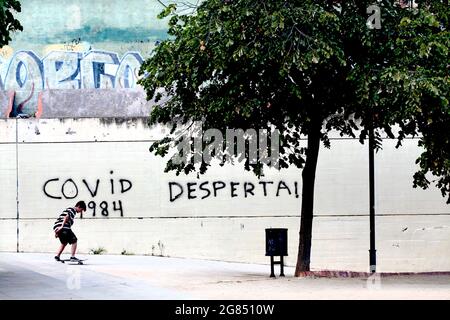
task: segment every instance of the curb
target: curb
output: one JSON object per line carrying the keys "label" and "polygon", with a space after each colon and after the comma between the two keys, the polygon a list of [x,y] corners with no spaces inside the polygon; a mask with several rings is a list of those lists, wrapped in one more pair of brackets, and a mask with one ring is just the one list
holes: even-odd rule
{"label": "curb", "polygon": [[375,275],[382,277],[399,276],[433,276],[437,275],[442,276],[450,276],[450,271],[423,272],[390,272],[372,273],[366,272],[344,271],[340,271],[325,270],[321,271],[309,271],[301,272],[297,277],[304,278],[368,278]]}

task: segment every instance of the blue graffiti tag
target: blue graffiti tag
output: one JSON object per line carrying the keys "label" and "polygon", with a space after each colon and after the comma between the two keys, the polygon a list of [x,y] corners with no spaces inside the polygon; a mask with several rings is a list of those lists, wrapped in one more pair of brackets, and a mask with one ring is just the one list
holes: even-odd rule
{"label": "blue graffiti tag", "polygon": [[0,90],[12,90],[16,92],[14,105],[15,113],[24,113],[36,107],[39,93],[45,89],[101,89],[124,88],[135,88],[138,80],[138,72],[143,62],[142,56],[137,52],[126,52],[120,61],[117,54],[113,52],[94,50],[90,50],[84,54],[80,52],[66,51],[52,51],[41,60],[33,51],[17,51],[9,62],[3,82],[0,74]]}

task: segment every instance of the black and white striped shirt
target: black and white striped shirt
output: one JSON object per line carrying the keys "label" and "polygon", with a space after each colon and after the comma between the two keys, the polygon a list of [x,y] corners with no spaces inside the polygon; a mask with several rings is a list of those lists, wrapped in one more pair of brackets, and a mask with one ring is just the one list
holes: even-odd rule
{"label": "black and white striped shirt", "polygon": [[70,229],[74,222],[74,217],[75,219],[76,212],[74,208],[68,208],[62,212],[58,218],[55,223],[53,227],[53,230],[55,230],[60,227],[62,226],[64,219],[67,216],[69,216],[68,220],[66,222],[63,227],[65,229]]}

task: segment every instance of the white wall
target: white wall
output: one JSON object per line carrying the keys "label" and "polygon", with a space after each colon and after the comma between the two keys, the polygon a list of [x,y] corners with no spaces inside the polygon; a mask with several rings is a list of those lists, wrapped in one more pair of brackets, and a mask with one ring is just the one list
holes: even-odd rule
{"label": "white wall", "polygon": [[[62,210],[80,200],[85,200],[91,207],[96,205],[96,217],[89,207],[82,219],[76,219],[74,230],[78,237],[80,252],[85,253],[102,246],[110,253],[120,253],[124,250],[132,253],[264,263],[270,261],[265,256],[264,229],[270,227],[289,228],[289,255],[286,260],[288,265],[295,265],[297,252],[301,195],[301,170],[268,171],[262,180],[236,166],[216,167],[200,178],[164,173],[164,161],[147,151],[153,141],[164,134],[164,128],[147,128],[144,120],[110,121],[93,119],[0,119],[0,251],[16,251],[18,242],[19,251],[54,252],[59,243],[52,235],[52,224]],[[436,188],[425,190],[412,188],[412,175],[415,170],[414,161],[420,151],[417,146],[417,140],[407,140],[402,148],[395,150],[395,141],[385,140],[383,151],[376,155],[377,262],[379,271],[437,271],[450,269],[450,209]],[[319,157],[316,188],[316,214],[313,230],[312,269],[343,269],[367,271],[369,242],[368,193],[368,148],[351,139],[334,138],[331,149],[321,149]],[[198,189],[200,184],[207,181],[210,190],[213,182],[225,182],[227,187],[206,198],[200,199],[208,193]],[[181,183],[185,190],[181,197],[170,202],[169,182]],[[244,193],[243,183],[253,183],[255,187],[254,196]],[[188,199],[187,183],[196,183],[194,193],[195,199]],[[291,194],[283,188],[276,197],[278,184],[281,180],[290,188]],[[102,215],[99,204],[108,205],[108,216]],[[267,185],[267,196],[263,191],[260,181],[275,182]],[[233,197],[230,186],[231,182],[239,183]],[[122,212],[112,208],[121,201]],[[65,199],[76,195],[75,184],[78,190],[77,198]],[[66,181],[64,195],[60,190]],[[299,198],[294,192],[296,182]],[[18,186],[19,206],[16,200]]]}

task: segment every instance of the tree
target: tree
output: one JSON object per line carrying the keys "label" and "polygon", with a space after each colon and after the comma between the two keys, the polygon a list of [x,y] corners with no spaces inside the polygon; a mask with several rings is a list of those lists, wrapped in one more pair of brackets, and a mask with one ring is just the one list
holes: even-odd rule
{"label": "tree", "polygon": [[[296,275],[310,268],[315,176],[320,144],[330,147],[328,134],[332,129],[353,138],[358,129],[361,143],[366,139],[370,128],[374,127],[377,148],[381,148],[381,129],[394,138],[391,127],[400,125],[399,144],[406,135],[422,134],[421,143],[426,149],[420,159],[421,171],[416,174],[416,184],[426,188],[429,182],[424,175],[429,171],[440,177],[438,184],[445,196],[449,191],[449,161],[448,152],[449,134],[441,130],[449,124],[448,101],[448,6],[440,1],[420,1],[417,9],[403,9],[397,1],[377,1],[377,7],[372,7],[372,1],[300,0],[296,1],[204,0],[193,13],[176,14],[176,4],[168,5],[161,14],[161,18],[169,17],[169,38],[158,45],[153,54],[142,66],[140,83],[145,88],[149,99],[154,98],[157,102],[164,96],[159,89],[163,87],[167,100],[153,109],[150,118],[150,123],[172,124],[173,132],[179,125],[173,119],[178,119],[184,125],[192,121],[202,121],[204,128],[217,128],[224,132],[226,128],[268,128],[273,125],[280,131],[280,147],[279,166],[284,169],[291,165],[302,168],[302,193],[300,235]],[[151,151],[163,157],[180,142],[180,138],[169,136],[152,144]],[[188,173],[197,169],[203,174],[209,165],[202,162],[200,167],[195,167],[191,162],[176,164],[169,159],[165,170]],[[367,24],[371,7],[382,13],[381,29]],[[263,164],[250,165],[246,159],[246,168],[262,175]],[[307,136],[307,148],[301,144],[300,136]],[[427,119],[432,119],[433,128]]]}
{"label": "tree", "polygon": [[396,46],[394,50],[390,50],[396,63],[389,66],[380,77],[380,83],[383,88],[391,88],[380,95],[380,105],[384,105],[390,108],[391,119],[383,119],[389,124],[398,124],[401,130],[398,137],[400,146],[404,137],[410,135],[420,135],[419,145],[425,149],[416,162],[420,165],[420,170],[414,174],[414,187],[420,186],[425,189],[429,187],[431,177],[444,196],[447,196],[447,204],[450,204],[450,110],[449,99],[450,95],[449,60],[450,37],[449,33],[450,19],[450,9],[448,1],[425,1],[418,2],[419,8],[424,10],[413,11],[400,22],[395,40]]}
{"label": "tree", "polygon": [[10,33],[17,31],[22,31],[23,29],[20,23],[14,16],[13,11],[20,12],[21,8],[20,2],[16,0],[0,0],[0,48],[3,46],[8,44],[11,40]]}

